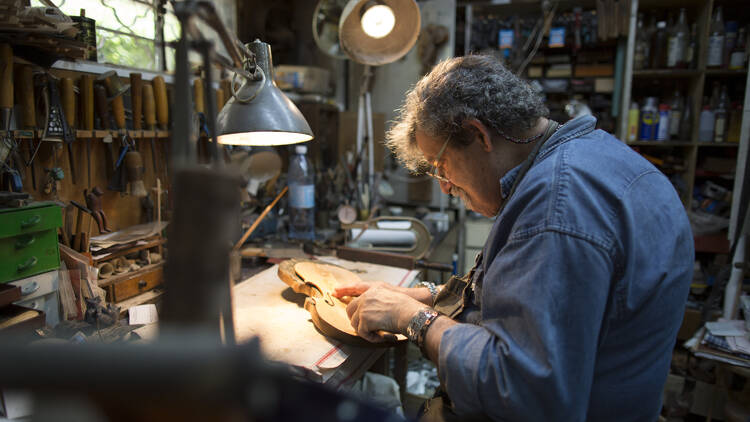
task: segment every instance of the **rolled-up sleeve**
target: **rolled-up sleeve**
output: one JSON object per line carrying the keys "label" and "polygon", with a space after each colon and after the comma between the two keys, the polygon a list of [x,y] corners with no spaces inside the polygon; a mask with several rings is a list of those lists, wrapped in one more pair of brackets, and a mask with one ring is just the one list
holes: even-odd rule
{"label": "rolled-up sleeve", "polygon": [[613,263],[603,242],[560,229],[545,229],[507,243],[491,263],[484,276],[481,298],[482,324],[458,324],[445,331],[440,344],[438,367],[440,378],[459,415],[483,413],[499,420],[585,420],[594,372],[596,351],[613,276]]}

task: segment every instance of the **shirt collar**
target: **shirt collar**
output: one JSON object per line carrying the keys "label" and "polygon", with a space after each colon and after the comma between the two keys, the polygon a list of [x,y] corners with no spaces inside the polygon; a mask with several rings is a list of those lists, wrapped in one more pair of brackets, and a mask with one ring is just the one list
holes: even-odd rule
{"label": "shirt collar", "polygon": [[[569,140],[594,130],[597,121],[595,117],[591,115],[584,115],[573,119],[560,126],[556,132],[552,134],[545,144],[541,148],[537,156],[537,159],[547,154],[561,144]],[[523,162],[507,172],[500,180],[501,193],[502,199],[507,199],[514,184],[521,170]]]}

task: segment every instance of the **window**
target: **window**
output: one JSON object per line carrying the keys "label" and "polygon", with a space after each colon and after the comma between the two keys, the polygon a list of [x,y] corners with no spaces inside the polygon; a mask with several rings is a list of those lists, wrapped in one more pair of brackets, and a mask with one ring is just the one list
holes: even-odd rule
{"label": "window", "polygon": [[[172,71],[174,67],[174,50],[161,41],[170,42],[179,38],[180,30],[179,22],[172,12],[171,4],[165,1],[161,9],[162,0],[54,0],[55,4],[65,13],[70,16],[78,16],[83,8],[87,17],[96,20],[98,62],[114,64],[155,71]],[[221,18],[231,31],[235,31],[235,0],[215,0],[214,3]],[[211,31],[206,31],[206,37],[213,38]],[[40,5],[37,0],[31,5]]]}

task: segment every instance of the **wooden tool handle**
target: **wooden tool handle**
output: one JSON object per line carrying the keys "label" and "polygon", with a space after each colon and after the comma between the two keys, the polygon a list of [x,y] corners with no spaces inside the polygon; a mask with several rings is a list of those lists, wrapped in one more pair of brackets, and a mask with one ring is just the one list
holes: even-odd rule
{"label": "wooden tool handle", "polygon": [[[125,115],[123,102],[122,95],[112,98],[111,102],[112,112],[114,117],[115,123],[118,129],[125,129]],[[108,92],[113,92],[114,90],[112,78],[105,78],[104,81],[106,85]],[[114,77],[119,77],[115,75]]]}
{"label": "wooden tool handle", "polygon": [[34,95],[34,86],[32,65],[24,65],[19,68],[18,82],[17,86],[20,90],[16,93],[19,98],[19,103],[21,107],[22,123],[22,127],[25,129],[32,129],[36,128],[36,117]]}
{"label": "wooden tool handle", "polygon": [[166,86],[164,80],[161,76],[156,76],[153,80],[153,86],[157,120],[161,129],[166,129],[168,124],[168,108]]}
{"label": "wooden tool handle", "polygon": [[198,78],[199,79],[195,79],[193,87],[195,108],[196,113],[205,113],[204,98],[204,92],[203,83],[202,79]]}
{"label": "wooden tool handle", "polygon": [[225,103],[225,97],[223,89],[219,88],[216,91],[216,98],[217,108],[218,108],[217,112],[221,111]]}
{"label": "wooden tool handle", "polygon": [[153,130],[156,126],[155,103],[154,93],[153,88],[151,84],[144,84],[142,88],[143,110],[145,123],[147,128]]}
{"label": "wooden tool handle", "polygon": [[63,77],[61,80],[61,98],[63,111],[67,123],[70,128],[74,127],[75,119],[75,94],[73,86],[73,80],[68,77]]}
{"label": "wooden tool handle", "polygon": [[0,108],[5,108],[9,109],[13,108],[13,100],[14,96],[13,83],[13,52],[11,46],[8,44],[0,44]]}
{"label": "wooden tool handle", "polygon": [[97,114],[100,118],[102,129],[109,129],[109,116],[108,109],[106,88],[100,84],[95,84],[94,89],[94,93],[95,105]]}
{"label": "wooden tool handle", "polygon": [[94,130],[94,78],[90,75],[85,74],[81,76],[79,87],[81,98],[81,128],[85,130]]}
{"label": "wooden tool handle", "polygon": [[138,130],[142,129],[142,73],[131,73],[130,76],[132,113],[133,125],[134,129]]}
{"label": "wooden tool handle", "polygon": [[118,129],[125,129],[125,115],[123,101],[122,96],[118,96],[111,101],[112,110],[116,125]]}

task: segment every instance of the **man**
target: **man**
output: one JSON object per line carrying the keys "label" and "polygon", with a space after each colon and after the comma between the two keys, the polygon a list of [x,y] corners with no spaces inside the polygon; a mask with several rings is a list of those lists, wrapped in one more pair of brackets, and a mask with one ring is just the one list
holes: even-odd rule
{"label": "man", "polygon": [[446,60],[435,67],[409,92],[397,122],[389,132],[387,144],[407,168],[426,172],[439,180],[442,191],[461,197],[466,206],[486,216],[497,218],[475,267],[464,279],[452,278],[436,298],[428,288],[401,289],[385,284],[344,286],[335,294],[357,296],[347,308],[353,326],[361,336],[373,342],[382,341],[379,330],[407,334],[437,366],[444,393],[426,403],[426,419],[483,417],[507,421],[654,421],[660,410],[662,393],[693,270],[693,239],[682,204],[669,182],[656,168],[611,135],[596,129],[593,116],[578,117],[561,126],[547,118],[548,110],[532,89],[491,57],[469,56]]}

